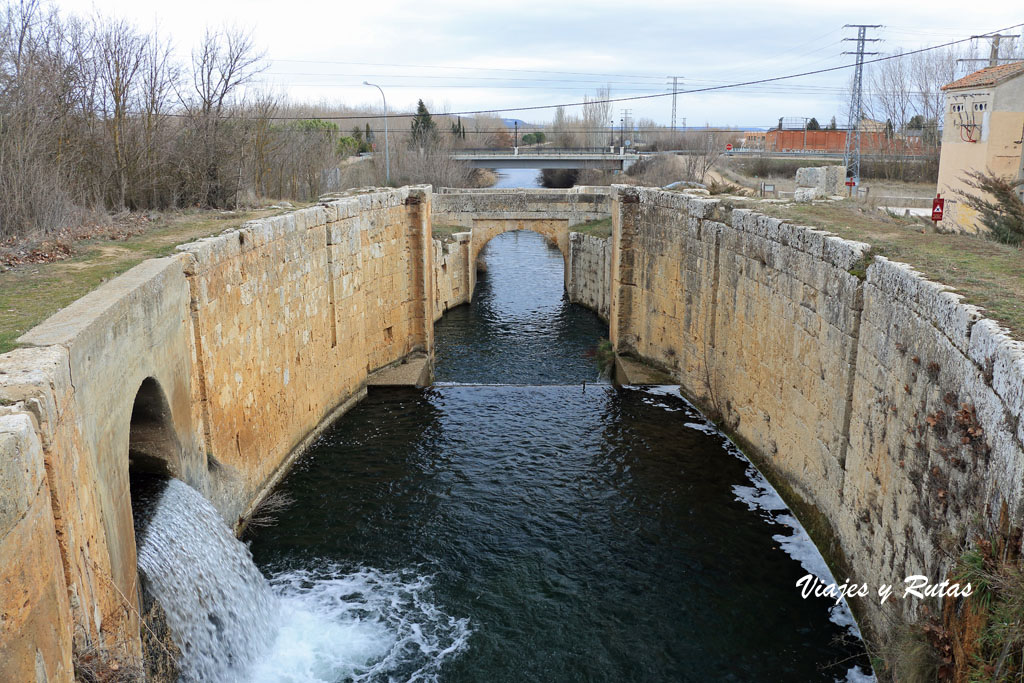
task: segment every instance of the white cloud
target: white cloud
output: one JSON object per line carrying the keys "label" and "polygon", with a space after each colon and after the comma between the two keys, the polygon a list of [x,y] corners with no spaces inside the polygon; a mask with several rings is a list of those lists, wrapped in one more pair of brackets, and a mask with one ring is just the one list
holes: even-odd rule
{"label": "white cloud", "polygon": [[[447,104],[450,110],[488,109],[580,101],[585,93],[608,82],[615,97],[664,92],[667,74],[682,75],[691,87],[749,80],[850,63],[838,54],[852,45],[840,40],[853,34],[842,29],[844,23],[884,23],[874,35],[886,39],[877,50],[910,49],[1004,27],[1020,20],[1004,2],[973,2],[963,25],[963,4],[945,0],[929,3],[860,2],[853,6],[815,1],[719,3],[639,2],[560,2],[528,0],[487,4],[448,0],[430,3],[383,0],[372,3],[305,2],[288,5],[277,1],[215,2],[192,0],[147,4],[132,0],[104,0],[100,12],[128,18],[146,29],[158,20],[164,32],[172,36],[184,60],[207,26],[234,24],[253,28],[255,40],[274,61],[264,79],[298,99],[377,104],[376,95],[360,84],[366,77],[385,86],[392,108],[411,109],[418,98]],[[838,92],[848,82],[849,72],[840,72],[728,93],[680,95],[680,113],[691,123],[769,125],[781,116],[845,117]],[[668,123],[670,97],[615,104],[632,109],[635,116]],[[62,10],[87,15],[97,7],[85,0],[57,0]],[[551,111],[509,114],[529,120],[547,120]]]}

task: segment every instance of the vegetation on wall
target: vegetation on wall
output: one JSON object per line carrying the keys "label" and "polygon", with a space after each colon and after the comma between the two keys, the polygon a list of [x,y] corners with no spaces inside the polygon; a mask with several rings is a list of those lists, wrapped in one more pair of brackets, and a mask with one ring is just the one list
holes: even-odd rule
{"label": "vegetation on wall", "polygon": [[1011,181],[988,171],[968,170],[963,181],[970,187],[980,192],[962,194],[962,198],[969,207],[979,212],[981,223],[988,228],[990,237],[999,242],[1011,245],[1020,245],[1024,240],[1024,205],[1018,192],[1024,181]]}

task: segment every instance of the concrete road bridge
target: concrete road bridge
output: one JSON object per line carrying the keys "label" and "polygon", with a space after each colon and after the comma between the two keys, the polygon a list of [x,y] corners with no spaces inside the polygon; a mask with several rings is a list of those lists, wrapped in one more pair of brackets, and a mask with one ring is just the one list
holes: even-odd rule
{"label": "concrete road bridge", "polygon": [[641,156],[637,154],[613,152],[606,148],[593,150],[568,150],[558,151],[541,149],[535,150],[520,149],[514,150],[463,150],[452,154],[452,159],[467,162],[478,168],[500,168],[573,169],[591,168],[610,170],[628,170]]}

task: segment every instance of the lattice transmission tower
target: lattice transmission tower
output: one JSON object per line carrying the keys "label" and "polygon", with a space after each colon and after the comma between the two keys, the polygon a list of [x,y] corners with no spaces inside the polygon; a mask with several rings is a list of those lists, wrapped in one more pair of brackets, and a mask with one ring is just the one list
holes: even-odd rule
{"label": "lattice transmission tower", "polygon": [[675,132],[677,125],[677,98],[679,83],[680,76],[670,76],[671,84],[670,86],[672,94],[671,121],[671,129]]}
{"label": "lattice transmission tower", "polygon": [[867,25],[847,24],[843,28],[856,28],[858,32],[857,38],[844,38],[845,41],[857,41],[857,47],[856,51],[847,51],[842,53],[856,55],[856,62],[852,95],[848,120],[850,128],[847,134],[844,161],[847,178],[852,178],[855,187],[859,187],[861,159],[861,123],[863,116],[863,71],[864,57],[870,55],[877,55],[877,52],[865,52],[865,45],[869,42],[880,42],[878,38],[867,38],[867,29],[881,28],[881,25]]}

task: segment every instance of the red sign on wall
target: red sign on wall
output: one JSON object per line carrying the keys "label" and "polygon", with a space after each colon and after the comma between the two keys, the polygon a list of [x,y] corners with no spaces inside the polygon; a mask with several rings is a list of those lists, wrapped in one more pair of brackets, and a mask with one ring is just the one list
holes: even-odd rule
{"label": "red sign on wall", "polygon": [[943,219],[944,209],[944,204],[945,200],[938,194],[933,201],[931,218],[934,222],[938,222]]}

